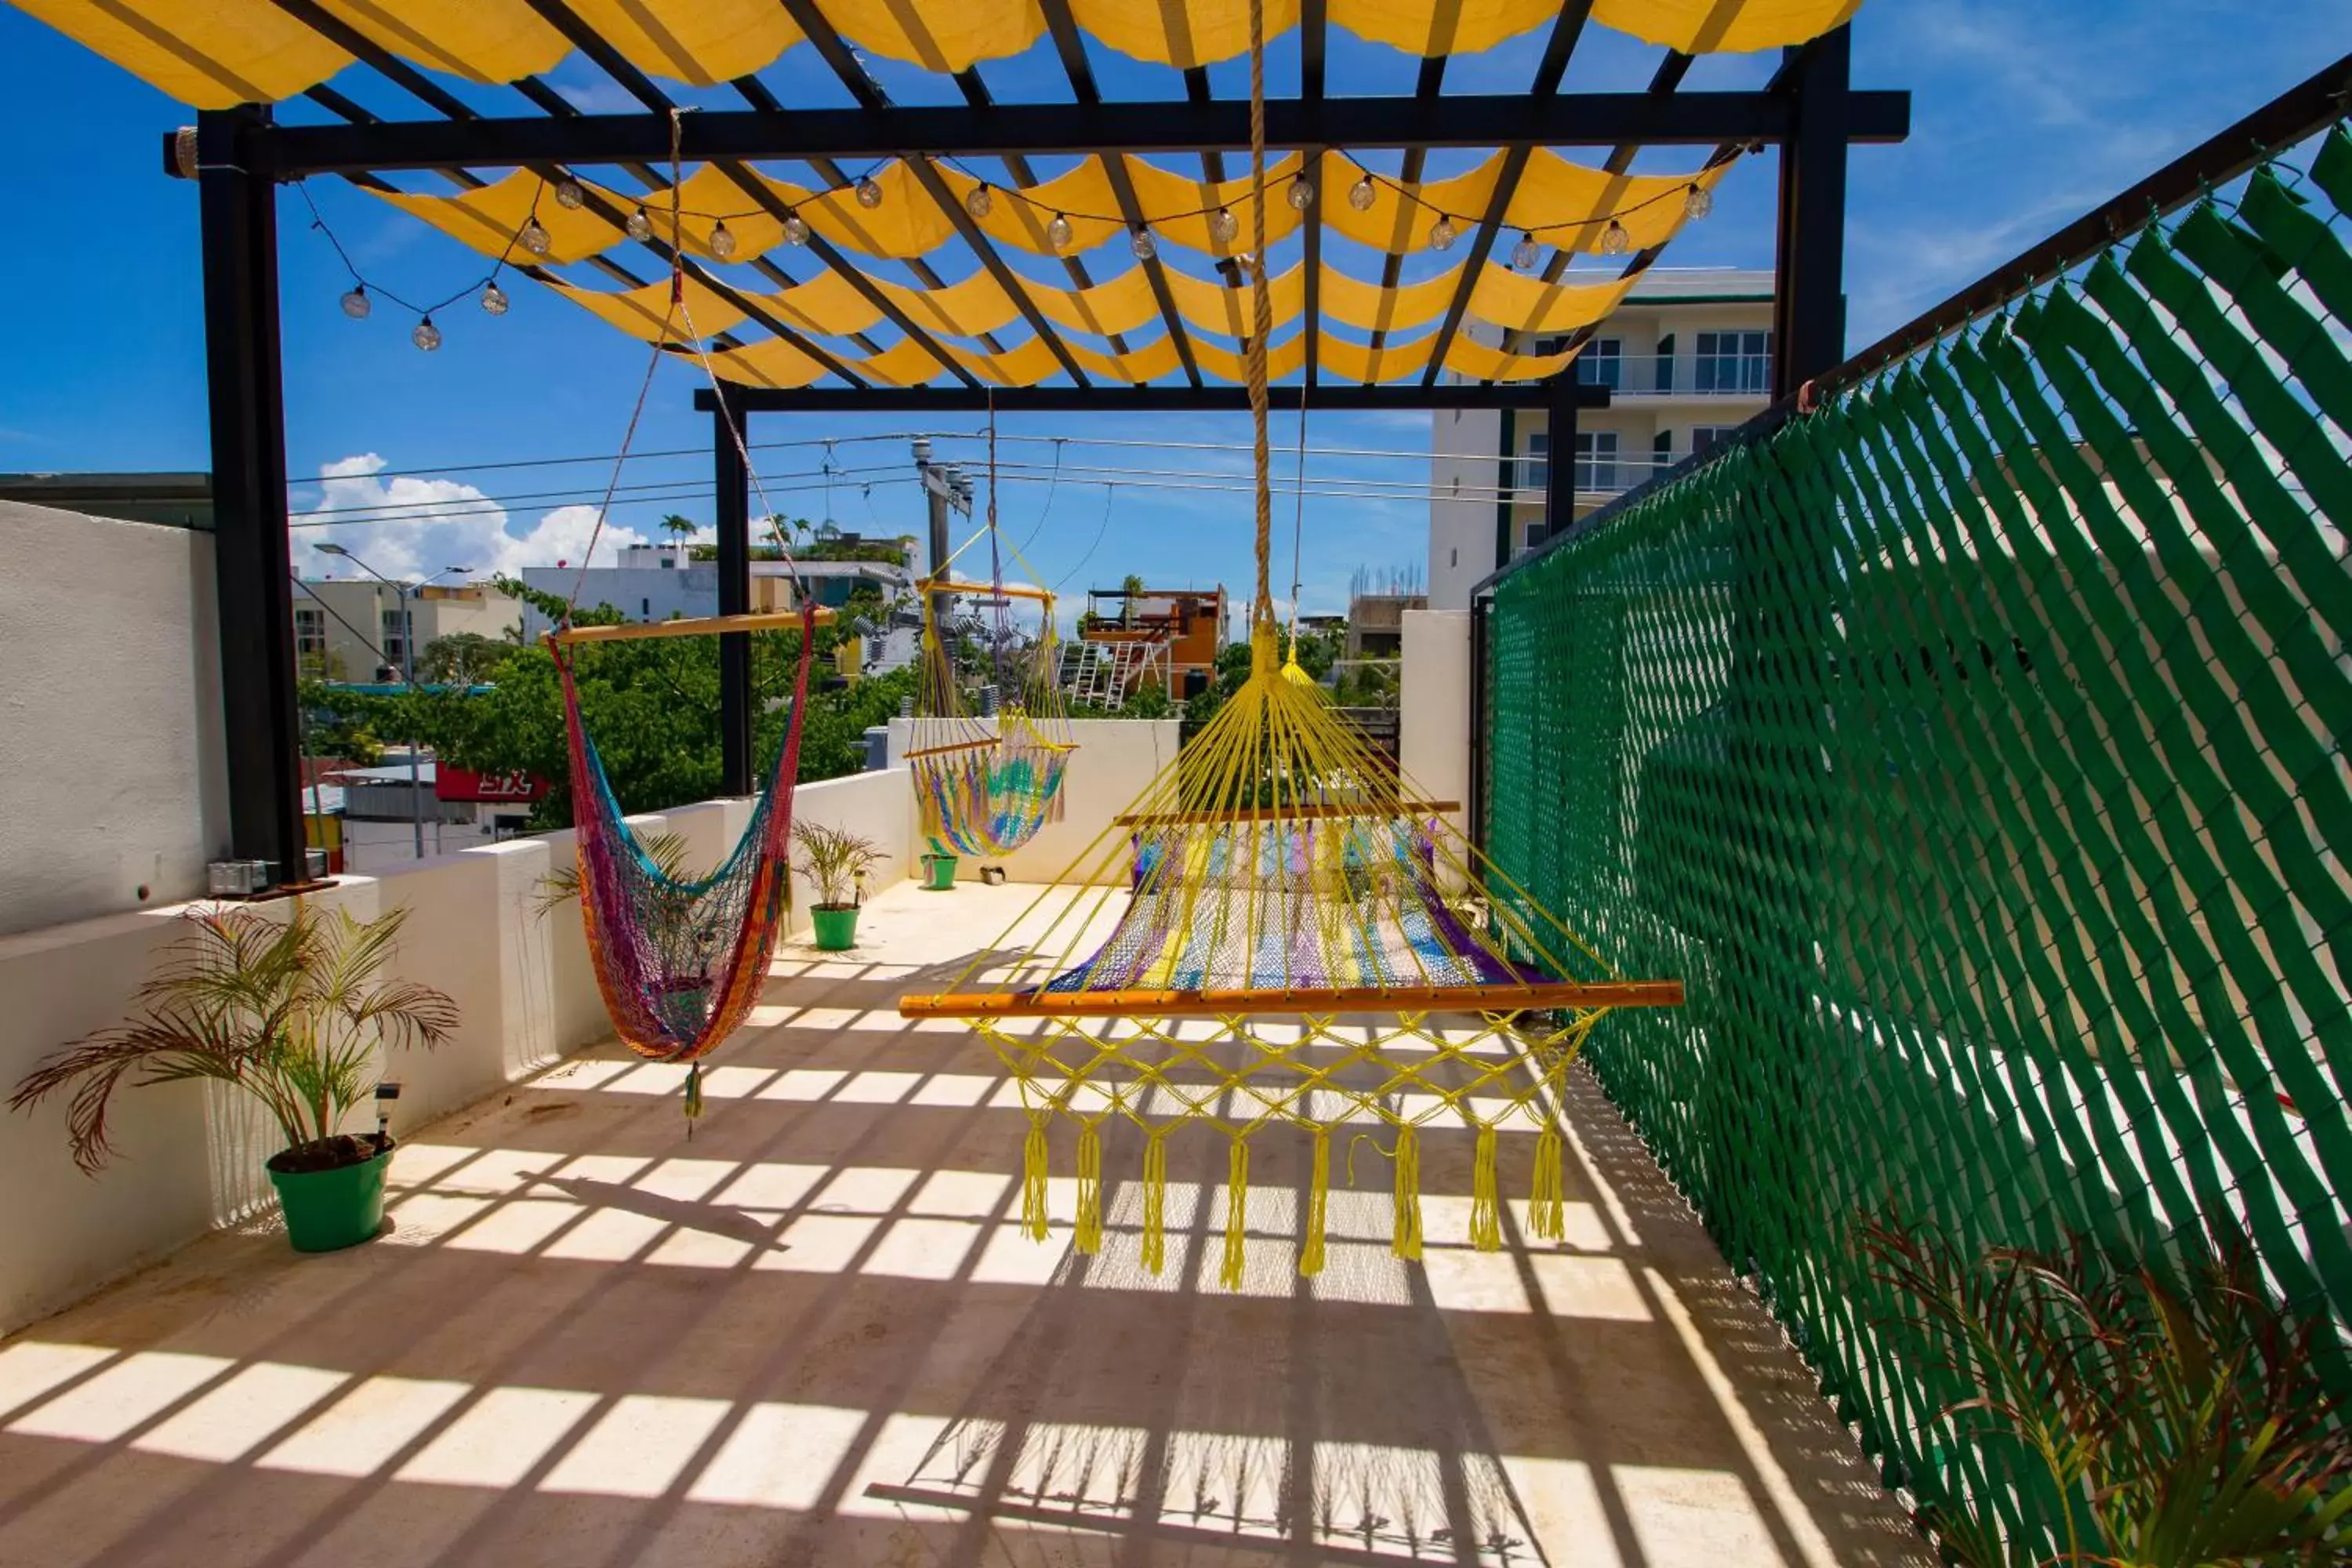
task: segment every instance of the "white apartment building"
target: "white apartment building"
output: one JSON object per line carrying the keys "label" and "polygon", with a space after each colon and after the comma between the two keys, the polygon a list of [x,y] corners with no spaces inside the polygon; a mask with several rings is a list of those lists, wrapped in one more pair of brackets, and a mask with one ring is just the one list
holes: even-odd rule
{"label": "white apartment building", "polygon": [[404,611],[400,594],[391,585],[367,578],[320,578],[300,580],[294,592],[293,613],[299,668],[306,676],[360,683],[399,680],[406,668],[411,628],[418,653],[438,637],[462,633],[501,638],[517,625],[520,608],[486,584],[429,584],[410,591]]}
{"label": "white apartment building", "polygon": [[[1770,270],[1653,268],[1574,362],[1577,379],[1612,389],[1609,409],[1580,411],[1574,457],[1575,516],[1583,517],[1746,421],[1768,406],[1771,382],[1773,275]],[[1471,587],[1528,547],[1543,528],[1548,465],[1552,458],[1545,413],[1539,410],[1440,410],[1433,415],[1433,495],[1428,580],[1431,609],[1467,610]]]}
{"label": "white apartment building", "polygon": [[[717,562],[694,559],[688,543],[664,543],[625,546],[614,565],[580,569],[566,564],[523,568],[520,574],[526,585],[569,599],[575,594],[582,606],[609,605],[629,620],[651,622],[719,615]],[[915,574],[909,566],[886,561],[810,558],[824,554],[826,545],[880,544],[900,549],[911,559],[912,539],[865,539],[847,534],[802,550],[792,563],[756,557],[750,563],[752,611],[792,608],[791,584],[795,574],[819,605],[837,608],[860,586],[878,591],[886,604],[910,593]],[[549,628],[546,618],[524,605],[515,606],[523,615],[525,637],[533,637]]]}

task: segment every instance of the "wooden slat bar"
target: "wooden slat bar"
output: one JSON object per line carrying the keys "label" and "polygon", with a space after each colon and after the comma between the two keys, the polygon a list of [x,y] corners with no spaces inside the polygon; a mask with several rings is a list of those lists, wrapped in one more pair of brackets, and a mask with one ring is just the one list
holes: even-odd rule
{"label": "wooden slat bar", "polygon": [[999,738],[991,736],[979,739],[943,744],[913,750],[905,753],[902,760],[909,761],[924,757],[992,748],[999,744]]}
{"label": "wooden slat bar", "polygon": [[1394,802],[1330,803],[1286,806],[1180,813],[1149,813],[1123,815],[1114,818],[1115,826],[1355,818],[1389,818],[1447,814],[1460,811],[1460,803],[1449,801],[1398,801]]}
{"label": "wooden slat bar", "polygon": [[947,594],[990,596],[1052,602],[1055,596],[1049,590],[1030,584],[1012,584],[998,585],[967,581],[922,578],[914,584],[916,592],[922,595]]}
{"label": "wooden slat bar", "polygon": [[898,1006],[902,1017],[992,1019],[1020,1017],[1204,1017],[1444,1012],[1501,1013],[1562,1008],[1683,1005],[1685,986],[1679,980],[1590,983],[1557,982],[1517,985],[1173,990],[1055,993],[1006,992],[901,996]]}
{"label": "wooden slat bar", "polygon": [[[800,628],[804,622],[803,610],[743,615],[680,618],[664,621],[577,627],[543,634],[545,642],[564,645],[687,636],[702,636]],[[832,618],[834,611],[820,607],[814,614],[818,623]]]}

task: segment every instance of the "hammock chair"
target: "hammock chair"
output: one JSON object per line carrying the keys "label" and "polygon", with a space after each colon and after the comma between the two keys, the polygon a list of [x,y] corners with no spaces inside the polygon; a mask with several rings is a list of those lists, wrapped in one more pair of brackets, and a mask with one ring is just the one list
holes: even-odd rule
{"label": "hammock chair", "polygon": [[[1470,1240],[1482,1250],[1501,1245],[1497,1129],[1513,1121],[1535,1127],[1529,1226],[1539,1237],[1563,1237],[1562,1141],[1550,1107],[1591,1029],[1613,1007],[1679,1005],[1680,982],[1627,979],[1485,858],[1451,825],[1459,803],[1424,799],[1330,702],[1281,643],[1271,605],[1265,340],[1270,330],[1261,198],[1248,257],[1255,321],[1246,363],[1256,466],[1256,580],[1248,679],[1136,803],[942,994],[902,997],[902,1016],[970,1020],[1017,1080],[1031,1125],[1024,1146],[1024,1226],[1045,1238],[1048,1129],[1059,1119],[1076,1125],[1076,1250],[1102,1247],[1101,1125],[1116,1116],[1144,1135],[1139,1257],[1152,1273],[1165,1267],[1168,1134],[1186,1123],[1206,1124],[1229,1141],[1221,1281],[1244,1283],[1250,1139],[1277,1122],[1309,1134],[1311,1161],[1297,1268],[1310,1277],[1325,1267],[1330,1136],[1391,1137],[1391,1246],[1401,1258],[1421,1256],[1420,1137],[1442,1118],[1475,1135]],[[1253,188],[1264,196],[1263,0],[1251,8]]]}
{"label": "hammock chair", "polygon": [[[1048,588],[1006,581],[997,510],[995,423],[992,407],[989,427],[989,491],[986,525],[915,585],[923,597],[924,626],[912,747],[908,753],[923,832],[936,846],[979,857],[1007,854],[1027,843],[1047,823],[1062,819],[1062,781],[1074,743],[1058,681],[1055,596]],[[998,708],[993,721],[969,713],[962,697],[968,672],[957,657],[959,647],[977,649],[970,672],[995,688]],[[952,563],[983,537],[990,542],[991,574],[987,583],[957,581]],[[1032,601],[1040,606],[1040,627],[1033,639],[1014,623],[1013,605]],[[959,597],[976,601],[975,613],[956,619],[949,609]]]}
{"label": "hammock chair", "polygon": [[[803,716],[817,623],[832,614],[807,601],[749,452],[734,405],[726,399],[691,320],[681,255],[673,257],[668,315],[656,342],[562,623],[546,636],[560,674],[567,735],[580,907],[593,972],[616,1033],[632,1052],[651,1059],[690,1064],[684,1095],[687,1117],[700,1115],[700,1061],[741,1024],[759,995],[790,907],[789,837]],[[583,718],[577,650],[584,645],[651,637],[700,637],[785,629],[800,631],[792,700],[775,763],[765,777],[748,824],[727,858],[707,877],[681,878],[666,871],[626,820]],[[674,347],[698,360],[719,397],[719,415],[760,498],[801,609],[623,625],[573,626],[580,588],[629,454],[656,365]],[[672,221],[676,223],[680,165],[678,110],[671,115]]]}

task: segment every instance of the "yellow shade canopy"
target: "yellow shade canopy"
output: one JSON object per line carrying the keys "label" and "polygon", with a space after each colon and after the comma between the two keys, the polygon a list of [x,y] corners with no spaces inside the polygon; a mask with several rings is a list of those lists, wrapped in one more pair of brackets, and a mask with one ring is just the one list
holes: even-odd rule
{"label": "yellow shade canopy", "polygon": [[667,279],[625,290],[599,290],[551,281],[548,287],[630,335],[647,342],[683,342],[696,336],[706,338],[731,330],[748,318],[744,310],[689,276],[682,283],[683,310],[673,313],[670,303],[671,288]]}
{"label": "yellow shade canopy", "polygon": [[[293,98],[340,72],[352,57],[271,0],[16,0],[23,9],[183,102],[205,109]],[[656,77],[707,88],[765,68],[803,37],[790,9],[773,0],[572,0],[572,12],[628,63]],[[425,68],[482,82],[506,82],[551,70],[569,55],[567,42],[524,0],[320,0],[326,10],[383,48]],[[856,47],[877,56],[946,74],[1028,50],[1046,30],[1036,0],[815,0],[815,8]],[[1756,50],[1807,41],[1851,19],[1860,0],[1594,0],[1592,20],[1685,53]],[[1328,0],[1330,24],[1414,56],[1481,52],[1554,21],[1559,0]],[[1249,0],[1072,0],[1076,24],[1108,47],[1143,60],[1187,68],[1236,58],[1246,53]],[[1299,0],[1265,0],[1270,36],[1297,25]]]}
{"label": "yellow shade canopy", "polygon": [[[520,169],[488,185],[449,195],[413,194],[367,187],[383,199],[422,218],[486,256],[521,263],[538,260],[560,264],[583,260],[609,249],[625,237],[623,228],[587,205],[568,209],[556,199],[553,186],[537,174]],[[547,250],[534,255],[519,239],[526,224],[534,220],[548,233]],[[599,194],[626,210],[625,197],[599,190]]]}

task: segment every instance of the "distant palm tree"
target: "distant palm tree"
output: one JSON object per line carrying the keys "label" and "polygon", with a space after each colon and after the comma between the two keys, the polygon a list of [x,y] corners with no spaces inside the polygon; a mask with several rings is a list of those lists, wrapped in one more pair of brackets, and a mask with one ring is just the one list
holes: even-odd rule
{"label": "distant palm tree", "polygon": [[680,514],[667,514],[661,521],[661,526],[676,539],[681,542],[697,531],[699,526],[691,520]]}
{"label": "distant palm tree", "polygon": [[1122,622],[1131,628],[1137,614],[1137,603],[1144,592],[1144,581],[1139,575],[1131,574],[1122,579],[1121,589],[1123,596]]}

